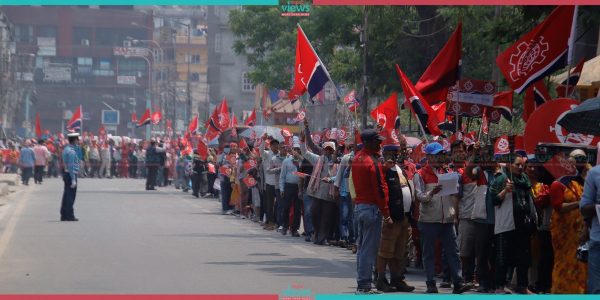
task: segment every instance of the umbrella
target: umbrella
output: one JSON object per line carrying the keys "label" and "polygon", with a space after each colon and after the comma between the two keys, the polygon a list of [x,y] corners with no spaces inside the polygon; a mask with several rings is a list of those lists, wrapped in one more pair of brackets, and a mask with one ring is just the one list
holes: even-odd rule
{"label": "umbrella", "polygon": [[260,137],[266,133],[267,133],[267,135],[271,136],[281,142],[285,139],[284,138],[281,133],[281,128],[276,127],[272,126],[259,125],[252,127],[248,130],[247,130],[240,134],[243,138],[244,137],[252,139],[253,131],[256,137]]}
{"label": "umbrella", "polygon": [[422,140],[416,137],[414,137],[406,136],[405,138],[409,147],[414,147],[421,143],[422,141]]}
{"label": "umbrella", "polygon": [[588,134],[593,135],[600,136],[600,97],[590,99],[586,100],[563,116],[557,123],[570,133]]}
{"label": "umbrella", "polygon": [[248,131],[247,129],[251,128],[247,126],[236,126],[237,135],[232,137],[231,132],[232,128],[225,129],[218,138],[220,145],[224,145],[225,143],[229,143],[233,142],[235,143],[239,143],[241,137],[241,133]]}

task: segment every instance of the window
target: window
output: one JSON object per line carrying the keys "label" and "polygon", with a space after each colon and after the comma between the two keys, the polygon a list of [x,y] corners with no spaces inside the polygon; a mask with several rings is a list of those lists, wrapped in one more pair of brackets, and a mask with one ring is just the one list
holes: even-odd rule
{"label": "window", "polygon": [[93,59],[89,57],[78,57],[77,60],[77,72],[81,74],[91,74],[92,72]]}
{"label": "window", "polygon": [[221,52],[222,44],[222,37],[220,33],[216,33],[214,37],[215,37],[214,45],[214,49],[215,53],[219,53]]}
{"label": "window", "polygon": [[73,37],[72,41],[73,45],[88,46],[89,46],[92,35],[92,31],[91,28],[83,27],[75,27],[73,31]]}
{"label": "window", "polygon": [[191,55],[191,64],[200,64],[200,55]]}
{"label": "window", "polygon": [[147,76],[148,67],[146,61],[141,58],[124,58],[118,57],[118,74],[124,76]]}
{"label": "window", "polygon": [[56,38],[57,36],[57,28],[53,26],[43,25],[37,27],[37,36],[40,37]]}
{"label": "window", "polygon": [[24,43],[32,43],[33,41],[33,27],[30,25],[16,25],[15,28],[15,37],[17,42]]}
{"label": "window", "polygon": [[254,92],[255,90],[255,86],[250,79],[247,72],[243,72],[245,73],[242,73],[242,91],[245,92]]}
{"label": "window", "polygon": [[200,73],[196,73],[197,72],[189,74],[191,75],[190,77],[190,81],[199,81],[200,79]]}

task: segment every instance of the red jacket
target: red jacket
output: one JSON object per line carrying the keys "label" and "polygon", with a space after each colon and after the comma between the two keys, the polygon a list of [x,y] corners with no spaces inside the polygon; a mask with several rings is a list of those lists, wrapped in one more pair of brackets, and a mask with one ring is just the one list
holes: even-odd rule
{"label": "red jacket", "polygon": [[[355,203],[358,204],[372,204],[377,205],[385,218],[390,216],[388,201],[388,188],[385,180],[384,167],[377,159],[377,154],[365,149],[363,149],[356,154],[352,162],[352,178],[356,194]],[[379,183],[376,173],[376,166],[377,164],[379,175]]]}

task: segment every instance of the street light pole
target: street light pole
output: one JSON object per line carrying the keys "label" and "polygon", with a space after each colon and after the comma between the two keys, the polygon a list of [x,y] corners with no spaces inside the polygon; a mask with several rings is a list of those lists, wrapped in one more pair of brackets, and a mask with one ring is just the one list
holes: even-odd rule
{"label": "street light pole", "polygon": [[173,21],[177,23],[183,25],[187,27],[187,48],[188,48],[186,52],[187,68],[186,92],[187,99],[186,102],[186,107],[184,117],[184,121],[188,121],[190,116],[192,115],[191,108],[191,96],[190,85],[191,87],[190,78],[190,70],[191,56],[189,53],[189,47],[191,47],[191,25],[175,20]]}

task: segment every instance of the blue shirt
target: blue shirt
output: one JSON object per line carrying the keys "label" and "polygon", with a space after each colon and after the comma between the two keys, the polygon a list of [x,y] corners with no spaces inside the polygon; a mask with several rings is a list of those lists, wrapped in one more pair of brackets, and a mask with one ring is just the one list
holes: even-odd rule
{"label": "blue shirt", "polygon": [[[582,198],[580,202],[580,209],[584,206],[593,204],[596,205],[600,205],[600,166],[595,166],[589,171],[585,181],[584,190]],[[590,233],[590,238],[591,240],[600,242],[600,225],[598,220],[598,216],[595,216],[592,221],[592,225]]]}
{"label": "blue shirt", "polygon": [[34,167],[35,161],[35,155],[32,149],[28,147],[23,147],[20,153],[19,162],[22,167]]}
{"label": "blue shirt", "polygon": [[293,184],[299,184],[299,177],[293,173],[298,171],[298,167],[294,164],[292,156],[285,158],[281,166],[281,171],[279,177],[279,183],[280,191],[283,191],[286,183]]}
{"label": "blue shirt", "polygon": [[79,171],[80,164],[79,163],[79,159],[77,154],[76,147],[70,144],[64,147],[62,155],[63,161],[65,168],[65,172],[69,173],[72,181],[77,181],[77,175]]}

